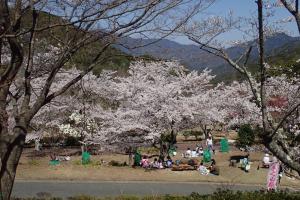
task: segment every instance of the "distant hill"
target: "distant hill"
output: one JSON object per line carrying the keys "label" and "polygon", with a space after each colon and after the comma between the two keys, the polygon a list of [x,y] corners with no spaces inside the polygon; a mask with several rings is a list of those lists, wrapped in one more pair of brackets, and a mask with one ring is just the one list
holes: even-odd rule
{"label": "distant hill", "polygon": [[[127,72],[130,63],[133,59],[133,57],[113,47],[109,47],[103,54],[100,59],[105,58],[107,59],[101,63],[97,64],[93,69],[93,73],[97,75],[100,74],[103,69],[115,70],[122,74]],[[36,33],[36,38],[40,40],[45,42],[39,46],[35,45],[35,48],[40,48],[45,45],[49,45],[58,46],[59,40],[63,42],[65,37],[69,36],[70,38],[74,36],[78,37],[85,32],[72,25],[67,26],[59,26],[51,29],[51,33],[47,30]],[[92,63],[95,57],[102,49],[103,45],[100,41],[96,41],[82,48],[72,56],[69,62],[65,66],[66,68],[74,66],[79,69],[83,70]],[[50,23],[54,24],[65,23],[64,19],[60,17],[46,12],[41,11],[38,13],[37,28],[44,27],[44,25]],[[32,20],[31,13],[25,13],[25,17],[22,18],[21,27],[26,27],[28,30],[32,25]],[[28,38],[24,37],[23,40],[28,40]],[[25,51],[27,50],[25,47]]]}
{"label": "distant hill", "polygon": [[[217,80],[231,80],[240,78],[239,74],[235,73],[234,69],[221,59],[200,49],[197,45],[184,45],[165,39],[163,39],[155,43],[155,39],[141,39],[125,38],[120,42],[125,46],[133,48],[129,50],[120,45],[115,46],[120,50],[128,54],[136,56],[147,55],[160,59],[177,60],[191,69],[198,70],[200,71],[207,68],[212,70],[213,74],[217,75]],[[266,54],[267,60],[274,64],[288,64],[290,65],[300,58],[300,37],[292,37],[283,33],[279,33],[266,39],[265,44]],[[242,45],[231,47],[225,50],[233,58],[238,58],[245,50],[246,43]],[[258,54],[258,49],[254,45],[249,61],[249,66],[251,71],[257,71],[256,66]],[[132,47],[143,46],[138,48],[134,48]],[[154,44],[146,45],[150,43]]]}
{"label": "distant hill", "polygon": [[[217,75],[216,81],[229,81],[235,79],[239,79],[240,75],[234,71],[234,69],[221,59],[200,49],[197,45],[184,45],[165,39],[160,40],[157,42],[153,39],[144,39],[124,38],[119,42],[124,45],[130,47],[143,46],[129,50],[120,45],[115,45],[111,47],[104,53],[103,57],[110,59],[103,63],[96,66],[93,71],[95,74],[99,74],[103,69],[108,69],[117,70],[122,73],[126,73],[130,62],[135,59],[131,56],[145,57],[148,59],[158,59],[177,60],[189,68],[200,71],[206,68],[211,69],[213,74]],[[296,61],[300,59],[300,37],[292,37],[282,33],[280,33],[268,38],[265,43],[267,59],[268,62],[284,66],[289,66],[294,65],[295,70],[299,70],[299,65]],[[90,64],[97,52],[101,50],[102,43],[100,41],[91,44],[75,54],[70,61],[71,67],[74,63],[79,69],[83,69]],[[59,27],[52,29],[52,34],[57,38],[64,38],[67,30],[69,34],[76,34],[81,31],[75,27]],[[39,12],[38,28],[50,20],[53,23],[64,20],[56,15],[51,15],[45,12]],[[226,51],[232,58],[236,58],[245,51],[244,45],[227,48]],[[249,67],[251,71],[257,71],[257,62],[258,52],[257,48],[253,48],[249,62]],[[46,40],[48,44],[57,45],[57,41],[50,37],[47,31],[37,33],[37,38]],[[31,26],[30,20],[31,19],[29,14],[22,22],[22,26],[26,27]]]}

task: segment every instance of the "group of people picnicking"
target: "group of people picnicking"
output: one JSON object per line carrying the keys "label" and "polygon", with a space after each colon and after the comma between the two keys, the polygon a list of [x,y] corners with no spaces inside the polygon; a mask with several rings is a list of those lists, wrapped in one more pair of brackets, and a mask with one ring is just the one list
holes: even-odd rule
{"label": "group of people picnicking", "polygon": [[[183,155],[182,153],[182,157],[189,158],[193,158],[203,156],[204,152],[204,149],[202,145],[200,143],[199,145],[197,144],[195,149],[186,148],[188,149],[186,151]],[[215,150],[213,144],[213,140],[211,135],[210,134],[206,140],[206,144],[207,150],[214,154],[215,154]]]}
{"label": "group of people picnicking", "polygon": [[141,168],[150,169],[157,169],[172,168],[173,162],[170,156],[167,156],[167,160],[163,162],[162,159],[154,158],[154,160],[152,162],[150,161],[148,156],[144,155],[141,160],[139,166],[143,167]]}
{"label": "group of people picnicking", "polygon": [[[174,164],[175,165],[179,165],[181,161],[179,160],[173,161],[170,156],[167,156],[167,160],[163,162],[161,159],[154,158],[154,160],[152,161],[150,161],[148,156],[144,155],[141,160],[139,166],[146,169],[161,169],[172,168]],[[209,165],[204,165],[204,163],[202,160],[199,165],[193,160],[192,159],[187,162],[191,165],[196,165],[196,169],[203,175],[208,175],[210,174],[215,175],[219,175],[219,169],[216,165],[216,163],[215,159],[211,159],[211,160]]]}
{"label": "group of people picnicking", "polygon": [[[172,171],[177,166],[184,165],[188,165],[196,169],[203,175],[213,174],[214,175],[219,175],[219,169],[216,165],[216,161],[215,159],[211,159],[211,154],[215,154],[215,151],[213,145],[213,140],[211,135],[210,134],[206,141],[206,150],[203,149],[205,148],[201,145],[196,145],[195,149],[191,150],[191,148],[187,148],[186,152],[182,154],[183,160],[177,160],[173,161],[170,154],[164,162],[162,159],[154,158],[154,161],[150,161],[149,156],[136,153],[134,158],[135,162],[134,161],[134,166],[139,166],[146,169],[159,169],[172,168]],[[205,151],[210,153],[209,154],[209,160],[205,159]],[[203,158],[201,162],[200,162],[194,158],[198,157],[202,157],[203,155]]]}
{"label": "group of people picnicking", "polygon": [[[208,174],[216,175],[220,175],[220,170],[216,163],[216,159],[209,157],[209,162],[205,157],[205,153],[209,152],[209,155],[211,156],[215,154],[215,151],[212,137],[210,134],[206,140],[205,148],[202,144],[197,144],[195,148],[191,149],[192,148],[188,148],[182,155],[183,159],[185,159],[185,163],[180,160],[173,161],[169,155],[166,161],[162,161],[162,159],[155,158],[151,163],[147,156],[143,156],[140,162],[140,166],[144,168],[162,169],[175,167],[181,164],[187,164],[194,167],[196,169],[203,175],[210,175]],[[240,161],[241,166],[244,171],[249,172],[251,163],[249,159],[249,154],[245,155]],[[268,168],[272,162],[276,161],[276,158],[271,159],[267,152],[262,159],[262,167]],[[195,159],[199,157],[202,158],[200,163]],[[280,172],[282,172],[282,167],[280,167]]]}
{"label": "group of people picnicking", "polygon": [[[188,148],[182,155],[186,162],[185,163],[181,160],[175,160],[174,162],[169,154],[164,162],[161,158],[155,158],[152,162],[147,155],[142,155],[138,153],[134,156],[135,161],[134,166],[139,166],[146,169],[160,169],[173,168],[173,166],[178,166],[181,164],[187,164],[193,167],[199,171],[203,175],[210,175],[208,174],[216,175],[220,175],[220,169],[216,164],[216,160],[210,157],[215,154],[215,151],[213,143],[213,139],[210,134],[206,140],[205,149],[202,144],[197,144],[194,149]],[[269,168],[272,163],[277,161],[276,157],[271,158],[269,154],[265,153],[261,163],[262,168]],[[240,161],[242,169],[244,169],[247,173],[250,169],[250,165],[249,154],[245,155]],[[53,153],[50,156],[50,161],[57,165],[62,160]],[[282,176],[282,166],[280,165],[279,183]],[[207,152],[209,155],[209,159],[205,159],[205,155]],[[200,162],[194,158],[202,157],[201,162]],[[68,155],[65,160],[71,160]],[[175,153],[171,155],[176,155]]]}
{"label": "group of people picnicking", "polygon": [[[207,152],[209,152],[209,159],[206,159],[205,157],[205,153],[204,149],[202,145],[196,145],[196,148],[192,150],[189,148],[187,148],[186,152],[182,155],[183,157],[188,158],[192,158],[201,157],[203,158],[199,165],[197,166],[197,170],[203,175],[208,175],[210,174],[215,175],[219,175],[220,171],[216,164],[216,160],[215,159],[211,159],[210,156],[213,154],[215,154],[215,150],[214,148],[212,135],[209,134],[208,139],[207,137],[206,142]],[[204,165],[204,161],[208,161],[209,160],[206,165]]]}

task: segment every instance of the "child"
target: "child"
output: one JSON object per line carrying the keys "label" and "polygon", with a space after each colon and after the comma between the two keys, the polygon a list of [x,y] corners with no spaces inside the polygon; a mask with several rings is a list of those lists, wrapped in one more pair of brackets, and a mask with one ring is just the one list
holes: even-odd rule
{"label": "child", "polygon": [[141,161],[141,166],[144,168],[148,168],[149,166],[149,161],[147,156],[143,156],[143,159]]}
{"label": "child", "polygon": [[152,162],[152,167],[155,168],[159,168],[159,164],[157,158],[155,158],[153,164]]}
{"label": "child", "polygon": [[172,168],[173,162],[170,156],[167,156],[166,167],[168,168]]}
{"label": "child", "polygon": [[216,161],[213,159],[211,160],[212,162],[209,168],[211,174],[215,175],[219,175],[219,169],[216,165]]}
{"label": "child", "polygon": [[203,162],[201,162],[197,170],[201,173],[200,174],[204,175],[208,175],[209,174],[209,170],[203,165]]}
{"label": "child", "polygon": [[164,168],[163,163],[161,159],[159,159],[158,162],[158,169],[163,169]]}

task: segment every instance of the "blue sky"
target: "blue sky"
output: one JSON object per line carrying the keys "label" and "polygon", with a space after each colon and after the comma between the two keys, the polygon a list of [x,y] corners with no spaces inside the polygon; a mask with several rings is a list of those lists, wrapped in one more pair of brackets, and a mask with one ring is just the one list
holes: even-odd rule
{"label": "blue sky", "polygon": [[[256,9],[257,5],[254,0],[216,0],[216,3],[211,6],[210,8],[200,15],[199,15],[195,18],[200,21],[204,14],[204,16],[213,15],[221,15],[221,16],[225,15],[231,10],[236,17],[252,17],[250,16],[256,17],[257,13]],[[286,9],[282,8],[277,8],[275,11],[275,16],[271,19],[275,21],[290,16],[290,15]],[[284,30],[290,35],[297,36],[299,35],[297,29],[296,24],[297,23],[293,22],[284,25]],[[236,40],[241,38],[241,34],[236,32],[230,32],[232,33],[221,35],[220,39],[224,41],[231,40]],[[177,42],[185,44],[190,44],[191,42],[186,39],[182,37],[171,38]],[[274,4],[277,0],[271,0]]]}

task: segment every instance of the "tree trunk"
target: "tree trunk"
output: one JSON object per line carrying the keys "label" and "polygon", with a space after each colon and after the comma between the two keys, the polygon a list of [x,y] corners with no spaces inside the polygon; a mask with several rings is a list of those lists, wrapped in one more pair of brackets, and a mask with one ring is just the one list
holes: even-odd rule
{"label": "tree trunk", "polygon": [[160,154],[159,159],[163,161],[164,161],[168,151],[167,145],[168,146],[166,143],[167,142],[161,141],[160,142]]}
{"label": "tree trunk", "polygon": [[16,127],[14,130],[14,134],[12,135],[7,134],[2,131],[0,138],[0,154],[1,160],[0,167],[1,167],[0,174],[0,199],[2,200],[6,200],[10,199],[16,173],[16,171],[19,161],[23,148],[25,140],[25,135],[26,131],[23,130],[23,128]]}
{"label": "tree trunk", "polygon": [[277,158],[292,169],[295,170],[300,176],[300,163],[295,160],[294,160],[282,149],[280,145],[278,145],[276,139],[273,138],[272,141],[268,141],[265,143],[267,148],[274,154],[272,155],[276,155]]}
{"label": "tree trunk", "polygon": [[201,128],[203,133],[205,137],[206,140],[209,136],[210,131],[207,129],[207,125],[204,125],[200,124],[200,128]]}

